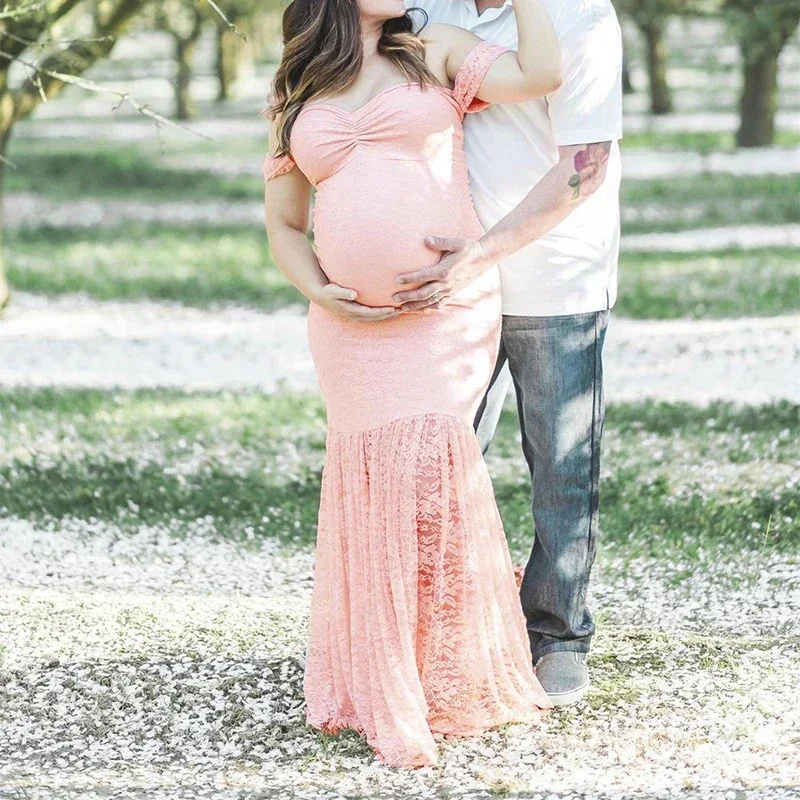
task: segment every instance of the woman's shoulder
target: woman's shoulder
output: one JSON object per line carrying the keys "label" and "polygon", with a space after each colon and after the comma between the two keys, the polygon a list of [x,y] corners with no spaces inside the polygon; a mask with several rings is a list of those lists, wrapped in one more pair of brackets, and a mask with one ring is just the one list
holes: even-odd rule
{"label": "woman's shoulder", "polygon": [[441,44],[450,45],[455,42],[467,42],[475,40],[477,37],[473,34],[460,26],[444,23],[431,23],[422,28],[419,34],[420,39],[427,45],[434,45]]}
{"label": "woman's shoulder", "polygon": [[444,85],[452,83],[448,75],[454,72],[452,65],[461,63],[469,52],[480,40],[475,34],[461,27],[444,23],[436,23],[426,26],[419,34],[425,47],[427,64],[431,70]]}

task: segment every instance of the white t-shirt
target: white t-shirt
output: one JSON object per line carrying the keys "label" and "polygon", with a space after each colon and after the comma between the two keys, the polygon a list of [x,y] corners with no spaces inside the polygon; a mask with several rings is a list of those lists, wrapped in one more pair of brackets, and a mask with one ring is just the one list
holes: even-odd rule
{"label": "white t-shirt", "polygon": [[[620,225],[619,214],[620,154],[617,142],[622,136],[622,44],[619,24],[610,0],[542,0],[557,32],[562,52],[562,86],[545,98],[516,105],[494,105],[465,119],[465,147],[473,196],[480,220],[487,230],[511,211],[558,161],[557,147],[613,140],[606,177],[600,188],[551,231],[505,260],[500,266],[504,314],[522,316],[553,316],[589,312],[610,308],[616,300]],[[518,34],[511,0],[478,16],[474,0],[419,0],[411,5],[424,8],[433,23],[447,23],[464,27],[484,39],[516,50]]]}

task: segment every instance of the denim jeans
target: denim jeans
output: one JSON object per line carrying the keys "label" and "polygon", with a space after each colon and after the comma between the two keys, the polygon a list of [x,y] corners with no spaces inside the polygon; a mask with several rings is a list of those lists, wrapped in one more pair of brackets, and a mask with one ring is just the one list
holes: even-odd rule
{"label": "denim jeans", "polygon": [[553,650],[587,652],[596,626],[585,601],[596,548],[599,500],[600,448],[604,416],[602,352],[610,311],[599,312],[550,317],[504,316],[501,347],[494,376],[474,423],[485,454],[495,430],[511,380],[515,387],[524,454],[531,474],[534,543],[525,571],[520,593],[534,662]]}

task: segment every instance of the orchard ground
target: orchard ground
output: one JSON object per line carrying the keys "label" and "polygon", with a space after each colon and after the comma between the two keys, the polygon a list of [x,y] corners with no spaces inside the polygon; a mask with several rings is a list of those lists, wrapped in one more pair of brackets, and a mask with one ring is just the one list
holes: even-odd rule
{"label": "orchard ground", "polygon": [[[259,111],[265,73],[241,88],[243,98],[221,109],[209,105],[210,81],[201,73],[196,85],[204,117],[194,126],[213,140],[162,130],[134,117],[112,116],[101,97],[69,93],[21,126],[9,152],[4,253],[16,299],[0,329],[0,798],[255,798],[702,797],[800,797],[800,700],[794,688],[800,668],[800,169],[800,50],[793,44],[784,56],[778,146],[762,153],[732,153],[736,56],[705,23],[672,30],[677,114],[661,122],[643,116],[641,94],[628,99],[621,295],[608,341],[609,400],[603,459],[601,530],[591,601],[599,629],[590,657],[593,688],[580,705],[552,713],[540,727],[509,726],[479,739],[443,741],[439,768],[400,772],[382,767],[356,736],[322,737],[305,726],[301,682],[325,421],[303,337],[303,304],[271,263],[261,224],[259,161],[266,145]],[[488,459],[514,559],[524,560],[532,542],[527,484],[513,409],[508,408]],[[131,90],[167,111],[164,40],[147,36],[124,44],[98,80],[133,74],[129,60],[150,53],[150,72],[131,80]],[[712,82],[703,69],[712,48],[721,67]]]}

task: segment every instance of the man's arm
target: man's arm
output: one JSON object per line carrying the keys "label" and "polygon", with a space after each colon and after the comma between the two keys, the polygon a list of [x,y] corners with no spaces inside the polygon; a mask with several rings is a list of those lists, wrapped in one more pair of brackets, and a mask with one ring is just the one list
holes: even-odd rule
{"label": "man's arm", "polygon": [[522,201],[479,240],[469,240],[428,237],[425,244],[444,253],[443,258],[432,267],[398,277],[398,284],[423,284],[414,290],[400,291],[394,295],[395,302],[400,303],[404,311],[414,311],[436,303],[457,292],[492,266],[550,231],[561,222],[581,203],[593,194],[604,182],[612,141],[559,147],[559,161],[533,188]]}
{"label": "man's arm", "polygon": [[559,161],[530,192],[515,209],[493,227],[480,241],[491,263],[495,263],[511,255],[526,244],[543,236],[566,218],[576,206],[592,195],[602,184],[605,178],[612,142],[606,141],[559,148]]}
{"label": "man's arm", "polygon": [[622,61],[621,33],[613,7],[607,0],[596,0],[588,11],[575,18],[559,38],[562,54],[563,83],[560,88],[548,97],[548,110],[560,159],[508,215],[500,221],[478,242],[433,237],[426,242],[432,248],[446,253],[440,262],[429,269],[400,277],[399,283],[425,285],[409,292],[399,287],[395,299],[406,312],[430,305],[434,294],[438,300],[459,290],[496,263],[549,232],[602,185],[612,144],[622,133],[621,65]]}

